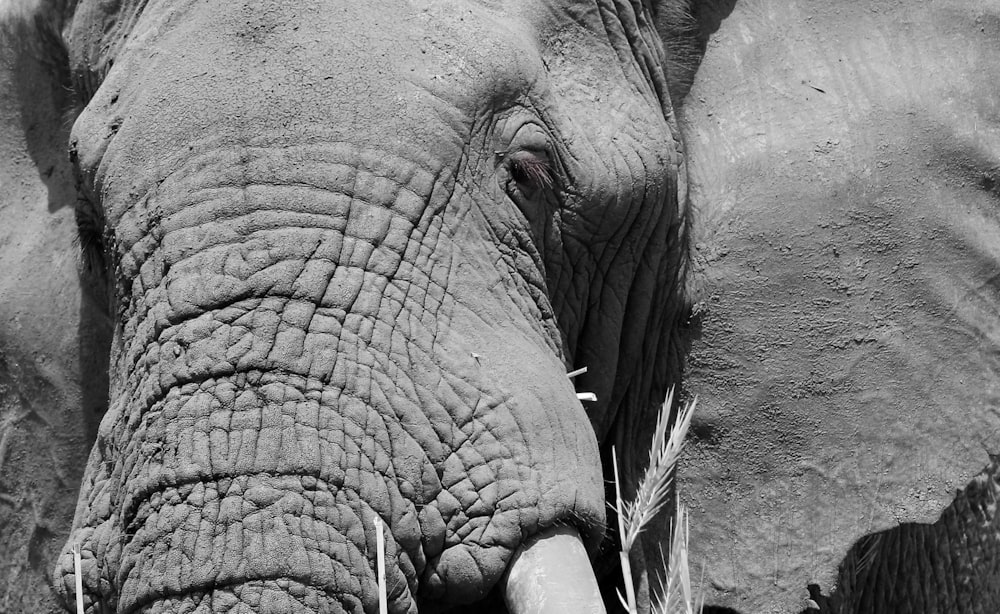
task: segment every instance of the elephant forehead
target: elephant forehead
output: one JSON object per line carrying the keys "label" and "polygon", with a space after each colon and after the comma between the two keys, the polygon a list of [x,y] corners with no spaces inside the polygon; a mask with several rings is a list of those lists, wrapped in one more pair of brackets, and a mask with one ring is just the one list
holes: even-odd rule
{"label": "elephant forehead", "polygon": [[94,95],[75,131],[84,147],[97,147],[93,156],[81,151],[81,161],[97,165],[106,142],[126,140],[136,152],[129,163],[143,166],[207,133],[227,133],[240,142],[270,131],[296,132],[321,126],[333,139],[390,151],[419,147],[442,159],[457,159],[475,134],[512,106],[530,107],[547,118],[570,115],[579,126],[559,126],[557,132],[607,133],[609,139],[629,125],[651,125],[659,136],[662,113],[657,92],[663,90],[659,46],[644,14],[587,3],[532,2],[506,6],[469,2],[441,2],[416,5],[385,0],[378,3],[196,3],[168,8],[153,3],[140,11],[138,3],[124,3],[114,11],[89,1],[78,11],[71,39],[73,60],[85,98]]}
{"label": "elephant forehead", "polygon": [[[430,3],[416,7],[398,0],[369,3],[336,2],[288,3],[271,1],[248,3],[202,3],[170,8],[133,2],[110,12],[89,2],[78,11],[71,39],[76,70],[100,75],[122,73],[143,83],[134,90],[148,92],[146,103],[156,103],[156,95],[168,95],[163,111],[179,106],[175,98],[187,94],[187,90],[217,92],[221,101],[202,100],[203,111],[222,109],[259,122],[284,119],[289,110],[300,123],[335,122],[351,127],[370,117],[394,120],[388,123],[406,124],[407,112],[421,92],[448,99],[450,105],[462,106],[457,91],[477,105],[492,93],[522,92],[542,65],[533,48],[533,32],[524,19],[483,8],[476,3]],[[128,64],[140,62],[142,70]]]}

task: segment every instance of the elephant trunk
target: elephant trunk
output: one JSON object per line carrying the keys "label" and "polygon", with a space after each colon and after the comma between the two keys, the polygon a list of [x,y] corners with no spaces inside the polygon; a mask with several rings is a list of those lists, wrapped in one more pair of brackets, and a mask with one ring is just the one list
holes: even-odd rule
{"label": "elephant trunk", "polygon": [[[371,612],[377,604],[374,517],[379,515],[398,537],[387,539],[387,573],[393,602],[401,602],[403,610],[413,607],[408,583],[425,564],[417,511],[402,491],[414,476],[391,468],[389,427],[373,408],[338,389],[325,389],[301,377],[274,371],[250,372],[216,376],[174,387],[139,415],[130,403],[121,406],[131,414],[121,417],[101,464],[110,466],[108,475],[97,469],[97,500],[89,504],[92,518],[115,508],[119,513],[100,519],[89,547],[106,581],[99,592],[120,611],[179,612],[234,612],[245,606],[255,612]],[[428,513],[427,530],[443,531],[440,518]],[[122,422],[132,423],[134,429],[121,439]],[[427,483],[436,484],[435,478],[417,475]]]}
{"label": "elephant trunk", "polygon": [[[418,601],[446,606],[480,600],[496,585],[521,541],[559,524],[573,523],[593,546],[603,531],[600,465],[594,435],[572,388],[546,322],[534,316],[532,299],[500,286],[495,245],[472,234],[476,224],[450,218],[456,186],[441,189],[442,172],[382,156],[352,158],[341,148],[262,147],[234,155],[207,153],[171,175],[139,205],[108,216],[121,246],[120,328],[116,334],[111,402],[91,460],[70,545],[82,544],[87,591],[121,611],[219,612],[376,611],[374,516],[387,524],[387,580],[392,611],[416,611]],[[66,553],[59,570],[70,593],[72,564]],[[542,547],[526,549],[520,559],[549,551]]]}
{"label": "elephant trunk", "polygon": [[[121,586],[118,610],[169,614],[181,612],[213,613],[247,611],[267,613],[355,613],[375,611],[378,595],[374,573],[374,512],[351,496],[343,497],[330,485],[306,476],[251,475],[165,490],[164,494],[153,498],[150,509],[163,500],[162,506],[144,520],[124,550],[118,576]],[[389,576],[393,581],[393,601],[399,601],[407,586],[400,578],[395,542],[389,540]]]}

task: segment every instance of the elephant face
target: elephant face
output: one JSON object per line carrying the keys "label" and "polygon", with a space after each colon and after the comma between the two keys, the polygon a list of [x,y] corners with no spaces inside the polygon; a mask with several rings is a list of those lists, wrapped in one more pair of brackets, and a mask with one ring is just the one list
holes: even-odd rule
{"label": "elephant face", "polygon": [[[604,489],[598,441],[638,440],[647,410],[675,376],[686,219],[678,199],[680,158],[669,100],[664,53],[649,5],[623,2],[279,2],[82,2],[75,9],[68,36],[75,86],[85,105],[72,130],[71,153],[79,176],[83,240],[104,261],[116,324],[111,357],[110,404],[88,465],[73,531],[56,574],[66,597],[73,596],[71,547],[81,548],[88,604],[120,611],[372,611],[377,601],[373,565],[375,516],[386,521],[389,599],[392,612],[452,606],[485,598],[523,541],[555,525],[572,525],[595,551],[604,532]],[[565,371],[581,365],[591,369],[577,384],[600,399],[585,412]]]}

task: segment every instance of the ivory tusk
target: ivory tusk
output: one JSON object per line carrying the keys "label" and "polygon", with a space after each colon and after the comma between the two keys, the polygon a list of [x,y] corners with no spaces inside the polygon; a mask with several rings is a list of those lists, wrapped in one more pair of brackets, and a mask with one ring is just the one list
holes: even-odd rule
{"label": "ivory tusk", "polygon": [[510,614],[602,614],[606,613],[594,573],[580,536],[575,529],[566,526],[551,528],[529,539],[516,552],[502,580],[505,601]]}

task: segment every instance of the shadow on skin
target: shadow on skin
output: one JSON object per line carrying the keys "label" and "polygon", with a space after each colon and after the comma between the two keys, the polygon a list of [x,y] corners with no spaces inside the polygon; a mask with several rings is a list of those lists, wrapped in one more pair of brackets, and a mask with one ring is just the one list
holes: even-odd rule
{"label": "shadow on skin", "polygon": [[[909,612],[947,612],[956,614],[1000,611],[1000,516],[996,512],[1000,491],[1000,455],[991,455],[991,463],[962,490],[934,523],[905,523],[887,530],[868,534],[857,541],[841,562],[835,589],[827,596],[816,583],[808,586],[809,597],[819,608],[808,607],[799,614],[889,614]],[[742,614],[736,610],[720,606],[704,606],[701,614]]]}
{"label": "shadow on skin", "polygon": [[683,106],[683,101],[693,83],[694,77],[704,57],[709,39],[719,28],[724,19],[728,17],[735,7],[737,0],[705,0],[701,2],[692,2],[691,15],[693,22],[689,31],[683,34],[683,39],[679,45],[682,49],[686,46],[688,50],[681,52],[685,57],[682,61],[690,72],[690,77],[679,79],[676,91],[677,95],[674,99],[677,106]]}
{"label": "shadow on skin", "polygon": [[670,96],[675,111],[679,110],[692,86],[695,76],[704,56],[709,38],[718,30],[723,20],[732,12],[737,0],[675,0],[677,1],[663,4],[654,15],[656,26],[664,43],[666,59],[665,71],[669,76],[669,85]]}
{"label": "shadow on skin", "polygon": [[[11,40],[20,41],[13,56],[12,70],[16,87],[12,93],[16,101],[27,152],[46,191],[47,207],[49,213],[76,206],[78,197],[72,167],[68,158],[69,131],[73,121],[72,89],[67,52],[58,31],[60,26],[43,12],[6,22],[0,35],[9,35]],[[107,408],[108,390],[108,372],[112,326],[109,314],[108,287],[97,267],[90,262],[78,267],[79,282],[82,292],[79,310],[78,343],[82,413],[79,417],[87,451],[95,440],[100,421]],[[72,245],[65,245],[63,252],[78,258],[79,247],[77,238]]]}
{"label": "shadow on skin", "polygon": [[738,0],[706,0],[695,4],[693,9],[694,17],[698,24],[698,39],[703,53],[709,37],[718,30],[723,20],[731,14]]}
{"label": "shadow on skin", "polygon": [[857,541],[840,564],[836,589],[828,597],[821,594],[820,586],[809,585],[810,598],[820,607],[803,610],[802,614],[819,612],[825,614],[866,614],[904,612],[1000,612],[1000,515],[996,514],[997,501],[1000,496],[1000,456],[991,455],[991,463],[962,490],[934,523],[905,523],[890,529],[866,535]]}
{"label": "shadow on skin", "polygon": [[[73,207],[77,197],[71,168],[67,161],[67,147],[71,121],[67,118],[72,110],[72,96],[66,48],[61,42],[57,24],[50,23],[42,16],[36,14],[33,18],[11,19],[5,29],[21,30],[3,33],[10,35],[12,40],[31,41],[14,53],[12,69],[15,83],[20,84],[15,93],[28,152],[47,191],[48,212],[52,213],[66,207]],[[44,78],[39,78],[39,73],[46,73]]]}

